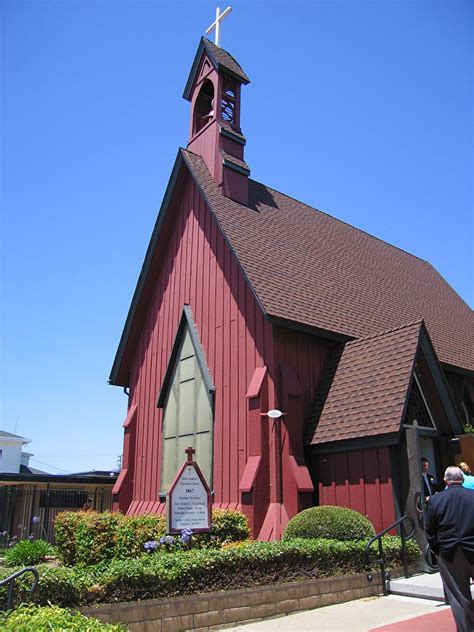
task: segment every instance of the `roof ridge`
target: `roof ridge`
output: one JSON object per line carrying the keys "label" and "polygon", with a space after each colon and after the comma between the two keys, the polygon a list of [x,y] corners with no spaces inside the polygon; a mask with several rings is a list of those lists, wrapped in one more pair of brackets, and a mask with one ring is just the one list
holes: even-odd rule
{"label": "roof ridge", "polygon": [[[207,44],[208,51],[215,57],[221,54],[227,55],[230,59],[236,65],[240,75],[244,82],[249,83],[250,80],[241,65],[233,55],[225,49],[217,45],[209,39],[203,36],[202,37],[202,41],[205,47]],[[235,74],[235,70],[227,66],[226,65],[227,70]],[[218,64],[220,59],[217,59]]]}
{"label": "roof ridge", "polygon": [[240,64],[234,56],[228,51],[220,46],[218,46],[213,42],[209,38],[202,36],[202,39],[206,42],[211,45],[211,48],[218,49],[218,50],[223,52],[226,54],[240,67]]}
{"label": "roof ridge", "polygon": [[[327,212],[312,206],[290,195],[252,178],[248,178],[257,184],[262,186],[283,196],[305,206],[310,209],[318,212],[336,221],[341,223],[370,237],[404,253],[423,262],[424,263],[433,267],[430,262],[412,253],[366,231]],[[437,272],[436,268],[433,269]]]}
{"label": "roof ridge", "polygon": [[355,339],[347,342],[345,346],[353,345],[360,342],[364,342],[368,340],[384,336],[385,335],[411,327],[417,324],[423,325],[424,323],[423,317],[415,320],[393,328],[372,334],[368,336]]}

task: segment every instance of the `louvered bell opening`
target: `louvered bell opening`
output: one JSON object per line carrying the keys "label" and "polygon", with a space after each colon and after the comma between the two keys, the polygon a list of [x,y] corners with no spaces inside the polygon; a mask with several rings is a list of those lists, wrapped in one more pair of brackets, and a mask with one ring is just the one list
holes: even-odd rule
{"label": "louvered bell opening", "polygon": [[225,121],[231,124],[235,123],[236,94],[236,85],[234,81],[228,78],[224,78],[223,85],[222,97],[221,102],[221,118]]}

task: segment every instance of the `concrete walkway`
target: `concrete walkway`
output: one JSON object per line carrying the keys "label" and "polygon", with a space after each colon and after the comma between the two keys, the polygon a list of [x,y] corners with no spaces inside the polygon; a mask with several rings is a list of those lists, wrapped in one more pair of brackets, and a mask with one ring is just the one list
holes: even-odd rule
{"label": "concrete walkway", "polygon": [[[296,632],[327,630],[334,632],[456,632],[456,626],[449,606],[445,605],[441,578],[439,573],[415,575],[407,579],[401,578],[390,582],[390,589],[398,593],[387,596],[373,597],[319,608],[282,617],[268,619],[232,627],[226,629],[241,632],[287,631]],[[470,587],[474,597],[474,581]]]}
{"label": "concrete walkway", "polygon": [[[434,601],[409,597],[390,595],[386,597],[375,597],[343,603],[294,614],[230,628],[239,632],[287,631],[296,632],[327,630],[334,632],[366,632],[380,629],[401,632],[405,630],[412,632],[417,632],[425,629],[434,632],[456,632],[456,627],[449,607]],[[402,622],[403,626],[397,626],[388,628],[385,626]],[[429,627],[424,626],[424,618],[429,617]]]}

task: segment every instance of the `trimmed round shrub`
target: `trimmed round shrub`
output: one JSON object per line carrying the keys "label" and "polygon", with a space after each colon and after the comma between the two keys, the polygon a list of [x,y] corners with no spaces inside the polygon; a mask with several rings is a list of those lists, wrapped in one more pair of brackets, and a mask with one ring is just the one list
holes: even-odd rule
{"label": "trimmed round shrub", "polygon": [[63,630],[85,632],[119,632],[126,631],[126,627],[120,624],[106,624],[94,618],[87,617],[77,612],[73,612],[56,606],[41,607],[32,604],[28,605],[22,605],[13,611],[9,612],[0,613],[0,630],[16,632],[43,632],[55,630]]}
{"label": "trimmed round shrub", "polygon": [[28,566],[37,564],[44,561],[48,555],[52,555],[54,551],[53,547],[44,540],[38,539],[40,540],[22,540],[12,547],[7,550],[5,554],[5,564],[10,567],[15,566]]}
{"label": "trimmed round shrub", "polygon": [[283,540],[289,540],[295,538],[319,538],[343,541],[368,540],[375,535],[375,530],[372,524],[365,516],[354,510],[342,507],[323,505],[304,510],[289,521],[283,535]]}

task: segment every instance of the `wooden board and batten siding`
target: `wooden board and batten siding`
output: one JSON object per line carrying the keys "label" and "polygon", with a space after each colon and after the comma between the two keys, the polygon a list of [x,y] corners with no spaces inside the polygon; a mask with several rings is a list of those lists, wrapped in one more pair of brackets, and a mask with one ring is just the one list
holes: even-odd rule
{"label": "wooden board and batten siding", "polygon": [[322,455],[313,457],[319,483],[319,504],[324,505],[336,505],[356,510],[369,518],[378,532],[395,521],[395,516],[389,447],[385,446],[374,448],[369,448]]}
{"label": "wooden board and batten siding", "polygon": [[184,305],[190,306],[203,352],[216,388],[213,441],[213,469],[221,473],[214,481],[214,507],[237,507],[239,500],[238,486],[247,460],[247,427],[246,392],[255,368],[271,361],[270,326],[264,319],[233,255],[194,182],[190,181],[186,191],[171,235],[132,367],[130,385],[130,406],[137,404],[135,467],[133,500],[128,513],[164,512],[166,507],[160,502],[162,450],[162,410],[155,407],[170,357]]}

